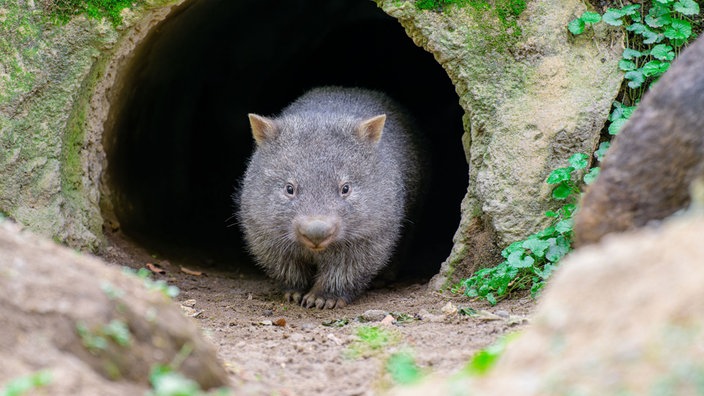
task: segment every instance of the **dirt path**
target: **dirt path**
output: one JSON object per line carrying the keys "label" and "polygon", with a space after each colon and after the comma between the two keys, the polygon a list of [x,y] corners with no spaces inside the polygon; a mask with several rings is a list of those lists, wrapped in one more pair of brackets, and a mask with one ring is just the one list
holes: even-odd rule
{"label": "dirt path", "polygon": [[[216,346],[235,384],[242,384],[254,394],[273,389],[284,395],[365,395],[376,394],[394,384],[386,367],[390,355],[399,352],[407,352],[424,372],[452,373],[461,368],[476,351],[493,343],[500,335],[520,329],[527,323],[526,317],[532,312],[536,302],[527,297],[502,302],[494,307],[448,293],[429,292],[424,284],[406,283],[368,291],[347,308],[332,310],[307,309],[285,302],[274,284],[261,274],[225,270],[214,265],[198,264],[172,257],[168,260],[155,258],[143,249],[121,238],[112,238],[113,246],[105,257],[110,262],[135,268],[144,267],[147,262],[159,264],[166,272],[155,276],[177,286],[182,290],[176,300],[190,307],[205,334]],[[377,348],[359,340],[358,333],[365,326],[382,327],[390,338]],[[452,313],[452,308],[473,308],[479,314],[470,316]],[[387,312],[397,319],[394,323],[384,324],[379,321]],[[181,266],[203,274],[195,275],[182,272]]]}

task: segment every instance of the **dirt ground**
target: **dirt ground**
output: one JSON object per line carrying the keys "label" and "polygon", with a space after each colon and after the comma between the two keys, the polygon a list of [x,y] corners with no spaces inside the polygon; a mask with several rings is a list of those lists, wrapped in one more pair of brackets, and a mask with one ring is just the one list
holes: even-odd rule
{"label": "dirt ground", "polygon": [[[256,270],[229,267],[208,258],[176,257],[163,258],[118,235],[112,235],[110,248],[104,258],[110,263],[137,268],[145,267],[149,263],[156,264],[165,271],[154,276],[178,287],[181,292],[176,299],[198,323],[206,336],[215,344],[235,386],[255,384],[257,389],[265,389],[266,393],[286,395],[375,395],[395,384],[387,368],[389,357],[396,352],[409,352],[423,372],[451,374],[461,369],[475,352],[492,344],[501,335],[519,330],[526,325],[536,303],[528,296],[504,301],[493,307],[484,302],[473,302],[461,295],[428,291],[424,281],[396,283],[385,287],[369,290],[347,307],[333,310],[306,309],[283,301],[282,294],[273,282]],[[359,340],[358,331],[363,326],[376,326],[386,329],[391,336],[388,342],[375,349]],[[463,308],[472,308],[477,314],[468,316],[456,312]],[[381,322],[387,313],[392,315]]]}

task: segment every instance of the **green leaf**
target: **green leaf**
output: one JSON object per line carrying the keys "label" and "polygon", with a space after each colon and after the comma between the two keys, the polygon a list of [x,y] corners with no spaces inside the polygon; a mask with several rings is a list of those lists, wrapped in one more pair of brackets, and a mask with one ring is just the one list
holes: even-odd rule
{"label": "green leaf", "polygon": [[546,211],[545,214],[546,217],[555,218],[559,216],[556,212],[552,211]]}
{"label": "green leaf", "polygon": [[574,224],[574,220],[572,219],[566,219],[558,222],[555,226],[556,231],[563,234],[572,231]]}
{"label": "green leaf", "polygon": [[665,5],[672,3],[675,0],[654,0],[658,3]]}
{"label": "green leaf", "polygon": [[635,63],[633,61],[625,59],[621,59],[618,64],[620,70],[624,71],[628,71],[635,70],[637,67]]}
{"label": "green leaf", "polygon": [[626,28],[626,30],[642,36],[644,38],[643,43],[646,44],[653,44],[662,40],[662,37],[657,33],[652,30],[647,26],[641,23],[634,23]]}
{"label": "green leaf", "polygon": [[628,87],[634,89],[638,88],[644,83],[645,79],[645,78],[641,70],[637,70],[626,72],[626,73],[624,77],[628,80],[629,80],[628,85]]}
{"label": "green leaf", "polygon": [[[692,28],[691,23],[685,20],[677,19],[673,18],[671,24],[669,28],[664,31],[664,36],[672,40],[685,40],[692,36]],[[648,44],[650,43],[646,43],[644,40],[644,43]]]}
{"label": "green leaf", "polygon": [[555,230],[553,226],[550,226],[540,231],[535,234],[534,235],[539,238],[544,239],[548,237],[552,236],[555,234]]}
{"label": "green leaf", "polygon": [[422,378],[422,374],[413,357],[410,353],[404,352],[397,352],[390,356],[386,364],[386,369],[396,383],[404,385],[412,384],[417,382]]}
{"label": "green leaf", "polygon": [[578,18],[573,20],[568,23],[568,30],[574,35],[578,35],[583,33],[586,27],[585,23],[582,19]]}
{"label": "green leaf", "polygon": [[588,165],[589,156],[583,153],[577,153],[573,155],[568,159],[569,164],[576,170],[578,170],[585,169]]}
{"label": "green leaf", "polygon": [[573,212],[576,210],[576,204],[566,204],[561,207],[559,211],[560,212],[561,212],[563,217],[567,218],[572,217]]}
{"label": "green leaf", "polygon": [[498,301],[497,300],[493,293],[487,293],[485,297],[487,300],[492,306],[497,304]]}
{"label": "green leaf", "polygon": [[524,252],[516,251],[511,253],[507,259],[508,263],[512,266],[516,268],[527,268],[532,266],[535,261],[532,257],[524,254]]}
{"label": "green leaf", "polygon": [[627,15],[629,16],[637,13],[637,12],[640,8],[640,4],[632,4],[621,8],[621,13],[622,11],[623,15]]}
{"label": "green leaf", "polygon": [[557,184],[563,181],[567,181],[571,180],[571,174],[574,168],[570,167],[562,167],[564,168],[559,168],[552,171],[549,175],[546,181],[547,184]]}
{"label": "green leaf", "polygon": [[656,77],[660,76],[666,72],[670,66],[670,62],[664,62],[657,60],[651,60],[644,65],[642,69],[643,75],[646,77]]}
{"label": "green leaf", "polygon": [[637,58],[642,56],[645,55],[644,53],[630,48],[625,48],[622,54],[622,58],[625,59],[629,60]]}
{"label": "green leaf", "polygon": [[672,19],[670,9],[666,6],[654,4],[650,9],[648,14],[645,18],[646,24],[652,28],[661,28],[665,26],[670,24]]}
{"label": "green leaf", "polygon": [[595,168],[591,168],[587,174],[585,174],[583,179],[585,183],[585,184],[589,185],[593,183],[596,179],[600,171],[600,167],[593,167]]}
{"label": "green leaf", "polygon": [[522,247],[522,241],[516,241],[518,242],[514,242],[504,249],[501,254],[504,258],[508,258],[509,255],[517,251],[524,252],[524,250]]}
{"label": "green leaf", "polygon": [[612,121],[608,128],[608,131],[610,135],[617,135],[623,126],[627,121],[627,119],[621,118],[614,121]]}
{"label": "green leaf", "polygon": [[693,0],[680,0],[675,3],[673,7],[675,11],[687,16],[698,15],[700,11],[699,5]]}
{"label": "green leaf", "polygon": [[623,21],[620,19],[625,15],[622,11],[617,9],[609,8],[602,17],[602,20],[606,23],[612,26],[619,26],[623,25]]}
{"label": "green leaf", "polygon": [[559,185],[553,190],[552,195],[554,199],[562,200],[566,199],[573,193],[573,189],[571,187],[564,183],[563,183]]}
{"label": "green leaf", "polygon": [[[568,243],[565,247],[564,243],[560,243],[561,238],[553,238],[551,245],[546,254],[546,258],[551,262],[555,263],[557,262],[568,253],[570,248]],[[561,239],[564,240],[564,238]]]}
{"label": "green leaf", "polygon": [[601,17],[598,13],[589,11],[585,11],[581,16],[579,19],[586,23],[592,24],[597,23],[601,21]]}
{"label": "green leaf", "polygon": [[598,148],[594,154],[598,161],[602,161],[606,153],[610,146],[610,142],[606,141],[605,142],[601,142]]}
{"label": "green leaf", "polygon": [[545,251],[549,248],[550,244],[547,241],[535,238],[528,239],[522,243],[522,247],[531,251],[535,256],[540,258],[544,257]]}
{"label": "green leaf", "polygon": [[657,59],[661,61],[670,61],[674,59],[675,55],[672,47],[668,45],[664,44],[658,44],[653,47],[650,52],[650,55]]}

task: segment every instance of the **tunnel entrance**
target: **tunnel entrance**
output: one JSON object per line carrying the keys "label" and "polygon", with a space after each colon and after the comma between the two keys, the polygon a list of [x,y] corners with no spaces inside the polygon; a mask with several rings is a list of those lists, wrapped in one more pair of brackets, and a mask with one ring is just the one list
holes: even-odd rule
{"label": "tunnel entrance", "polygon": [[461,200],[467,188],[467,166],[461,143],[463,113],[450,80],[433,56],[414,44],[397,21],[376,7],[372,1],[344,0],[317,2],[302,0],[281,2],[259,0],[241,1],[187,1],[156,27],[135,51],[131,63],[122,69],[120,91],[115,94],[104,138],[108,164],[107,177],[113,211],[123,232],[149,249],[159,250],[164,256],[184,248],[228,266],[252,263],[244,250],[240,230],[235,221],[232,195],[254,147],[246,113],[273,115],[311,87],[330,85],[365,87],[386,92],[410,110],[425,133],[433,163],[432,180],[419,231],[408,266],[404,264],[402,273],[425,277],[436,273],[452,248],[452,238],[459,223]]}

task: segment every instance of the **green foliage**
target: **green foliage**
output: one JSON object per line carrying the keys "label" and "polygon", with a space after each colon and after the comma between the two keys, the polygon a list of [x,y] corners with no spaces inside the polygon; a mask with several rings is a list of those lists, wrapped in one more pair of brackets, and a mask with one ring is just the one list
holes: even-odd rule
{"label": "green foliage", "polygon": [[646,4],[647,10],[642,9],[640,4],[632,4],[619,8],[608,8],[600,19],[595,12],[587,11],[568,24],[568,30],[575,35],[583,33],[587,24],[597,24],[600,20],[609,25],[624,28],[627,34],[627,43],[618,66],[624,73],[630,89],[641,90],[636,96],[641,97],[645,87],[655,81],[668,70],[672,61],[684,45],[693,38],[693,16],[697,16],[700,11],[698,3],[693,0],[653,0],[650,4]]}
{"label": "green foliage", "polygon": [[81,322],[76,324],[76,328],[84,346],[90,351],[95,353],[101,350],[106,350],[111,342],[123,347],[128,347],[131,343],[131,334],[127,325],[124,321],[115,319],[95,330],[89,329],[85,323]]}
{"label": "green foliage", "polygon": [[356,358],[374,355],[389,346],[396,344],[401,341],[399,335],[387,329],[376,326],[365,326],[367,325],[358,327],[356,332],[357,340],[351,343],[346,353],[347,356],[351,358]]}
{"label": "green foliage", "polygon": [[175,286],[170,286],[163,280],[158,280],[154,281],[151,277],[151,272],[145,268],[141,268],[137,271],[134,270],[128,267],[123,267],[123,272],[129,275],[135,276],[143,280],[145,287],[149,290],[156,291],[168,298],[175,298],[181,291]]}
{"label": "green foliage", "polygon": [[507,345],[517,338],[517,333],[511,333],[500,338],[493,344],[475,353],[470,361],[463,371],[463,375],[478,376],[482,376],[489,372],[494,366],[507,347]]}
{"label": "green foliage", "polygon": [[[569,166],[553,170],[545,181],[554,186],[552,195],[554,199],[565,202],[557,211],[549,211],[544,214],[552,220],[550,226],[522,240],[512,243],[500,253],[506,259],[495,267],[480,269],[469,278],[460,282],[460,286],[468,297],[477,297],[485,299],[493,305],[513,292],[530,288],[531,295],[536,297],[560,261],[570,250],[573,237],[573,216],[580,193],[578,173],[588,167],[588,156],[579,152],[568,159]],[[594,174],[586,173],[593,179]]]}
{"label": "green foliage", "polygon": [[43,370],[29,375],[16,378],[7,383],[4,388],[0,389],[0,396],[19,396],[50,384],[52,380],[51,372]]}
{"label": "green foliage", "polygon": [[52,20],[59,23],[66,23],[75,16],[82,14],[91,19],[107,19],[114,27],[122,23],[122,18],[121,13],[123,9],[134,7],[134,6],[144,4],[146,0],[48,0],[45,4],[45,8],[49,13]]}
{"label": "green foliage", "polygon": [[398,352],[391,355],[386,362],[386,370],[391,375],[393,382],[404,385],[412,384],[416,383],[422,379],[423,373],[416,363],[412,354],[408,352]]}

